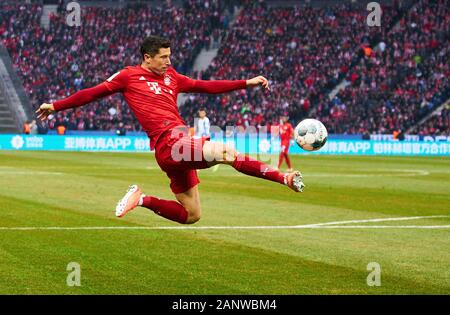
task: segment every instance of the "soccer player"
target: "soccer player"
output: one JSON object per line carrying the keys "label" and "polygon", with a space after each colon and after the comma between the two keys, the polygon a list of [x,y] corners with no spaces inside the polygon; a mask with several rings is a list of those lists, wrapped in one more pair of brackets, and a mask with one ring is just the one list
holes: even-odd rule
{"label": "soccer player", "polygon": [[201,108],[198,113],[198,117],[195,121],[194,125],[195,131],[195,136],[200,137],[204,137],[208,138],[210,135],[210,123],[209,119],[206,115],[206,112],[204,108]]}
{"label": "soccer player", "polygon": [[285,159],[288,166],[288,172],[292,172],[293,171],[289,157],[288,153],[289,151],[290,141],[293,137],[294,130],[292,126],[288,121],[289,118],[287,114],[283,114],[280,119],[279,132],[281,143],[281,147],[277,169],[280,169],[280,167],[283,161],[283,159]]}
{"label": "soccer player", "polygon": [[[116,216],[121,217],[138,206],[146,207],[162,217],[184,224],[196,223],[201,218],[201,207],[198,187],[199,181],[196,170],[208,168],[217,164],[226,164],[245,174],[280,183],[297,192],[303,191],[304,185],[299,171],[284,174],[271,168],[262,162],[237,152],[232,146],[218,142],[208,141],[204,138],[197,139],[182,131],[187,126],[180,116],[177,106],[177,93],[223,93],[235,90],[261,86],[268,90],[270,85],[265,77],[259,76],[246,80],[218,80],[214,81],[194,80],[176,72],[171,66],[171,49],[169,40],[154,35],[145,39],[141,46],[142,64],[126,67],[111,76],[104,82],[94,87],[81,90],[66,98],[52,103],[43,103],[36,112],[38,117],[43,120],[55,112],[84,105],[100,98],[119,92],[123,94],[125,99],[150,139],[150,148],[155,150],[155,157],[158,164],[170,179],[170,187],[177,200],[164,200],[154,196],[145,195],[137,185],[131,185],[126,193],[116,206]],[[197,158],[191,159],[179,159],[179,152],[187,153]]]}

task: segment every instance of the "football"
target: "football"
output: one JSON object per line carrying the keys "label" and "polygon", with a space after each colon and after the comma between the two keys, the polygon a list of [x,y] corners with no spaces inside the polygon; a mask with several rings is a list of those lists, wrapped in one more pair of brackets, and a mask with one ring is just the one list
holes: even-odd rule
{"label": "football", "polygon": [[315,119],[304,119],[297,125],[294,131],[295,140],[298,145],[303,149],[309,151],[314,151],[318,150],[324,146],[327,140],[328,133],[324,125],[319,121]]}

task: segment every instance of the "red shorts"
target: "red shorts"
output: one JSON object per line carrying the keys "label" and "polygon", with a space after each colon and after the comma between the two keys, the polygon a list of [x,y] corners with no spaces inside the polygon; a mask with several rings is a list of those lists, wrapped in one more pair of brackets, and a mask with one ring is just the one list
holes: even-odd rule
{"label": "red shorts", "polygon": [[186,134],[180,134],[173,137],[171,130],[162,135],[159,139],[155,147],[155,156],[158,164],[162,170],[166,173],[170,180],[170,188],[174,194],[182,193],[197,185],[200,181],[197,175],[197,169],[203,169],[209,167],[203,156],[203,146],[205,141],[209,140],[209,138],[194,138]]}
{"label": "red shorts", "polygon": [[281,142],[281,153],[286,154],[288,154],[289,150],[290,142]]}

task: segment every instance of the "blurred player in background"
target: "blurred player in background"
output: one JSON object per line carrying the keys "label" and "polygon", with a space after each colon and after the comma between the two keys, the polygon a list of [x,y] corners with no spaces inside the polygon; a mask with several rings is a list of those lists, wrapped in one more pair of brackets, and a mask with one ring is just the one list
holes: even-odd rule
{"label": "blurred player in background", "polygon": [[209,119],[206,115],[206,113],[205,109],[201,108],[198,113],[198,118],[195,119],[194,127],[195,129],[195,136],[209,138],[210,136],[210,123]]}
{"label": "blurred player in background", "polygon": [[[236,151],[231,145],[210,141],[203,137],[199,139],[189,135],[187,126],[181,117],[177,105],[177,97],[179,93],[205,93],[218,94],[246,88],[262,87],[269,91],[269,81],[261,75],[247,80],[194,80],[178,73],[171,66],[171,46],[169,40],[155,36],[150,36],[144,40],[141,46],[142,64],[126,67],[111,76],[104,82],[94,87],[81,90],[66,98],[52,103],[43,103],[36,112],[39,118],[44,120],[56,111],[77,107],[118,92],[122,93],[127,103],[150,139],[150,148],[155,150],[155,158],[160,167],[170,179],[170,187],[177,200],[164,200],[154,196],[145,195],[137,185],[131,185],[125,195],[116,205],[116,216],[121,217],[138,206],[146,207],[162,217],[184,224],[197,222],[202,214],[198,187],[199,181],[196,170],[208,168],[217,164],[227,164],[244,174],[280,183],[297,192],[303,191],[304,185],[300,172],[282,173],[257,160]],[[180,152],[189,154],[188,160],[177,156]]]}
{"label": "blurred player in background", "polygon": [[288,173],[293,171],[291,163],[289,157],[288,153],[291,139],[293,138],[294,132],[292,125],[288,122],[289,118],[287,113],[284,113],[280,118],[279,131],[281,146],[277,168],[278,170],[282,164],[284,158],[288,167]]}

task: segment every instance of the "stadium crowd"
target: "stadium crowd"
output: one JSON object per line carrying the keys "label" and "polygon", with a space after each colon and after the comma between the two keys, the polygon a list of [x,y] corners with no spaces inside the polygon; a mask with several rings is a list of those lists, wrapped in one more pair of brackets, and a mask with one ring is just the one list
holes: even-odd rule
{"label": "stadium crowd", "polygon": [[[448,1],[431,1],[427,0],[418,2],[401,20],[399,24],[383,37],[377,47],[362,58],[360,63],[350,71],[347,78],[349,85],[338,93],[333,100],[318,105],[316,114],[333,133],[363,133],[366,129],[371,133],[391,133],[396,130],[407,130],[415,125],[424,117],[450,97],[449,83],[450,71],[448,60],[450,60],[450,44],[448,40],[450,33],[450,18]],[[440,131],[449,133],[449,129]],[[415,131],[423,133],[420,129]]]}
{"label": "stadium crowd", "polygon": [[[42,101],[59,99],[80,89],[98,84],[122,67],[140,62],[139,43],[146,34],[163,34],[173,40],[173,64],[178,71],[200,79],[241,79],[263,74],[269,78],[272,88],[269,94],[259,90],[239,91],[223,95],[191,95],[180,109],[183,119],[192,126],[198,108],[205,107],[211,123],[220,126],[261,126],[277,124],[280,114],[288,112],[293,124],[308,116],[316,117],[324,122],[330,133],[391,133],[395,130],[407,130],[449,97],[450,23],[449,0],[416,0],[412,7],[396,5],[383,7],[382,27],[368,27],[366,21],[368,11],[362,6],[339,3],[331,7],[268,7],[264,2],[242,1],[243,8],[231,26],[230,19],[232,9],[231,2],[187,0],[182,7],[174,7],[169,3],[160,8],[136,5],[121,9],[86,7],[81,27],[70,27],[66,23],[64,14],[52,16],[48,31],[39,25],[42,7],[38,5],[0,5],[0,39],[8,49],[32,103],[36,108]],[[140,127],[120,95],[109,97],[80,109],[59,113],[48,123],[51,130],[62,124],[69,130],[115,130],[121,120],[129,131],[139,131]],[[193,73],[191,69],[194,60],[201,48],[210,46],[211,38],[223,37],[218,54],[206,71]],[[415,131],[419,133],[450,133],[447,109]],[[328,96],[344,79],[346,84],[330,101]],[[431,128],[434,121],[440,128]]]}
{"label": "stadium crowd", "polygon": [[416,134],[423,136],[427,135],[436,136],[449,136],[450,124],[450,105],[446,105],[440,112],[435,115],[433,115],[425,121],[425,123],[413,129],[411,133]]}
{"label": "stadium crowd", "polygon": [[[191,124],[197,107],[205,107],[211,120],[218,126],[233,125],[240,126],[277,124],[280,113],[289,112],[292,121],[298,121],[309,113],[311,106],[325,99],[328,92],[346,76],[352,64],[357,62],[359,47],[363,45],[370,45],[373,40],[382,36],[389,27],[369,27],[366,22],[367,12],[365,8],[342,3],[331,7],[322,8],[302,7],[293,8],[277,7],[268,7],[261,3],[249,1],[238,17],[228,35],[223,41],[218,54],[209,68],[196,76],[205,79],[238,79],[260,74],[266,74],[273,85],[270,94],[262,91],[241,92],[218,96],[191,96],[186,104],[181,109],[183,117]],[[388,26],[392,23],[398,11],[392,7],[385,9],[383,22]]]}
{"label": "stadium crowd", "polygon": [[[11,4],[0,5],[0,39],[8,50],[34,107],[45,101],[50,101],[62,98],[79,90],[100,83],[125,66],[140,63],[139,46],[143,38],[151,34],[164,34],[176,45],[172,57],[174,65],[179,72],[184,73],[189,72],[195,58],[203,46],[210,46],[211,38],[227,26],[230,6],[218,1],[185,0],[183,7],[175,7],[169,3],[161,7],[153,7],[142,5],[132,5],[125,8],[82,7],[83,13],[80,27],[72,27],[66,24],[66,12],[64,7],[59,7],[58,14],[50,16],[51,22],[48,30],[40,26],[40,18],[43,10],[41,5]],[[80,109],[59,113],[48,123],[51,130],[64,123],[69,130],[114,130],[120,121],[124,122],[128,130],[139,131],[140,127],[120,95],[114,95]]]}

